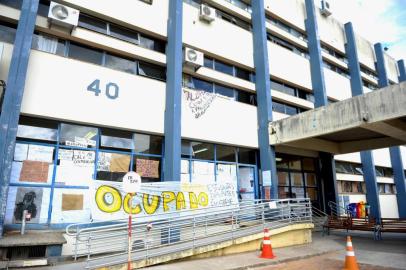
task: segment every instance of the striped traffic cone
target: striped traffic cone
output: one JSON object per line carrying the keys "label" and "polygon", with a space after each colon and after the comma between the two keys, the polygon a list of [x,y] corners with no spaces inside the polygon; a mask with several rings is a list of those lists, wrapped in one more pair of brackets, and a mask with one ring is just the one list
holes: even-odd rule
{"label": "striped traffic cone", "polygon": [[359,270],[358,264],[355,255],[354,250],[352,244],[351,237],[349,236],[347,236],[346,251],[346,256],[345,261],[344,270]]}
{"label": "striped traffic cone", "polygon": [[270,233],[268,229],[264,229],[264,237],[263,241],[262,252],[260,258],[272,259],[275,258],[274,253],[273,255],[272,247],[270,239]]}

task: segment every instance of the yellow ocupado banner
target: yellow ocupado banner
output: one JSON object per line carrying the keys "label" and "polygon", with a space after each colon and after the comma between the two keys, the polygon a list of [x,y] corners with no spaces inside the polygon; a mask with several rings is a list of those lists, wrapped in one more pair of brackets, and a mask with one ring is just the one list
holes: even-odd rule
{"label": "yellow ocupado banner", "polygon": [[195,209],[201,209],[207,207],[220,207],[238,204],[236,183],[231,182],[207,184],[201,184],[170,182],[148,183],[142,184],[141,192],[134,194],[131,201],[131,195],[122,191],[122,184],[118,182],[100,181],[93,181],[92,220],[108,220],[126,218],[130,211],[130,203],[132,203],[132,215],[142,217],[152,217],[157,214],[174,212],[182,210]]}

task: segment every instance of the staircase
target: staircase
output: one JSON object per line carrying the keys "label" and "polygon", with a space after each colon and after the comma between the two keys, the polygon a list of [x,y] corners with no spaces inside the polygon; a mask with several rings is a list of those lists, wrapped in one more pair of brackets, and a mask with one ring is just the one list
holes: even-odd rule
{"label": "staircase", "polygon": [[312,219],[314,226],[314,231],[322,231],[323,229],[323,225],[327,222],[328,216],[328,214],[319,209],[314,206],[312,206]]}

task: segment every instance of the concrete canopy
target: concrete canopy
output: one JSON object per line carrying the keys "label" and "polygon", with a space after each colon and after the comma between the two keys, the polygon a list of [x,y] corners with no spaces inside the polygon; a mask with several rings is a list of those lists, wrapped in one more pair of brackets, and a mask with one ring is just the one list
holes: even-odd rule
{"label": "concrete canopy", "polygon": [[281,146],[287,146],[296,148],[340,154],[348,153],[371,149],[375,149],[398,145],[406,145],[406,82],[402,83],[393,85],[362,95],[328,105],[287,118],[269,123],[270,141],[270,145]]}

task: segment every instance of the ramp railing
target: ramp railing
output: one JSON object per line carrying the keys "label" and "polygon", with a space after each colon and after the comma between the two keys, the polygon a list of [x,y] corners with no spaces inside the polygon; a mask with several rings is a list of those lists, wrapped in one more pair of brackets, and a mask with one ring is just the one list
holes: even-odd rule
{"label": "ramp railing", "polygon": [[123,220],[117,220],[109,224],[98,223],[90,224],[73,224],[67,227],[66,232],[75,238],[74,255],[75,259],[83,256],[87,262],[87,268],[90,269],[126,263],[130,246],[131,246],[131,261],[144,260],[183,251],[192,251],[197,248],[227,241],[233,241],[238,238],[262,232],[264,228],[272,229],[298,223],[312,223],[312,213],[310,199],[303,199],[290,199],[270,201],[252,201],[220,208],[208,208],[200,210],[192,210],[175,212],[160,215],[151,222],[137,222],[137,217],[133,217],[132,234],[132,244],[128,245],[128,223]]}

